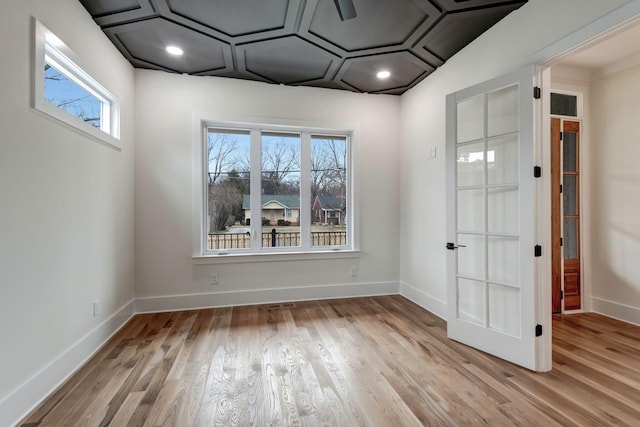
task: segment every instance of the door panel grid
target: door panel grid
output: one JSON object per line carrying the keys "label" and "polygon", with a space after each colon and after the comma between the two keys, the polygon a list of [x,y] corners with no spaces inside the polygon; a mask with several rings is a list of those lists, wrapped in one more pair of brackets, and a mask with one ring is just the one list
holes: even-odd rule
{"label": "door panel grid", "polygon": [[531,369],[536,369],[535,307],[534,214],[533,148],[534,144],[533,130],[534,114],[533,85],[534,71],[532,66],[456,92],[447,97],[447,302],[447,333],[450,338]]}
{"label": "door panel grid", "polygon": [[[520,319],[517,314],[520,305],[518,255],[518,242],[519,225],[517,212],[519,205],[518,166],[518,86],[514,85],[460,102],[457,106],[458,115],[464,120],[458,123],[457,170],[457,230],[458,244],[465,248],[458,253],[457,279],[458,283],[458,304],[457,311],[459,319],[516,336],[520,336],[520,323],[516,320],[509,320],[509,316]],[[471,141],[466,141],[470,138],[478,138]],[[479,124],[480,114],[483,120]]]}

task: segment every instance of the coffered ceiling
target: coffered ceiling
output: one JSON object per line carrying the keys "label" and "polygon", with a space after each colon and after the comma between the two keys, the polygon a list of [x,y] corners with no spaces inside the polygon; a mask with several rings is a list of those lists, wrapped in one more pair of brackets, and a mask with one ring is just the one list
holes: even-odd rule
{"label": "coffered ceiling", "polygon": [[[114,44],[135,67],[198,75],[209,75],[261,81],[279,84],[313,86],[372,93],[401,94],[423,79],[457,52],[509,13],[523,5],[527,0],[353,0],[357,17],[342,21],[334,0],[79,0]],[[164,50],[169,45],[180,47],[185,53],[181,56],[172,56]],[[382,69],[391,73],[385,80],[375,76]]]}

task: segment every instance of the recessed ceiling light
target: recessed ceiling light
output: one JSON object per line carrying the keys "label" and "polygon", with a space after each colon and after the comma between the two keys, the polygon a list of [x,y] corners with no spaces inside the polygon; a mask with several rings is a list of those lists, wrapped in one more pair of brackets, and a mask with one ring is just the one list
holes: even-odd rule
{"label": "recessed ceiling light", "polygon": [[389,78],[391,74],[390,71],[386,70],[381,70],[383,71],[380,71],[376,74],[377,78],[381,79],[385,79]]}
{"label": "recessed ceiling light", "polygon": [[184,51],[180,48],[176,46],[168,46],[164,49],[170,54],[176,56],[180,56],[184,54]]}

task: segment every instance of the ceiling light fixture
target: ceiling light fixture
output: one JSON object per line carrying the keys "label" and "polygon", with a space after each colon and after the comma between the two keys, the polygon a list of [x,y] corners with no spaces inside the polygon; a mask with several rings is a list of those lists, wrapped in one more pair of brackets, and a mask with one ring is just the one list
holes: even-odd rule
{"label": "ceiling light fixture", "polygon": [[184,54],[184,51],[180,48],[179,47],[170,45],[171,46],[168,46],[164,49],[170,54],[176,56],[180,56]]}
{"label": "ceiling light fixture", "polygon": [[385,79],[389,78],[391,74],[390,71],[386,70],[381,70],[383,71],[380,71],[376,74],[377,78],[381,79]]}

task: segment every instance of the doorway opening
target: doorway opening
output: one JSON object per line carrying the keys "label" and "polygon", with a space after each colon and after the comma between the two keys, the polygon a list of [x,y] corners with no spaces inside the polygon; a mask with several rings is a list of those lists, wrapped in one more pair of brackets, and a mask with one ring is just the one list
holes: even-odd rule
{"label": "doorway opening", "polygon": [[[548,89],[554,93],[583,96],[583,110],[576,115],[551,110],[545,132],[549,132],[547,166],[557,169],[551,172],[549,197],[551,218],[550,265],[551,293],[544,298],[552,304],[547,313],[569,313],[577,311],[593,311],[632,322],[637,319],[636,302],[625,293],[637,276],[631,254],[637,239],[635,219],[621,212],[630,212],[631,194],[638,189],[633,161],[640,153],[635,147],[632,127],[618,125],[633,121],[640,110],[635,91],[640,81],[640,47],[637,43],[640,32],[638,6],[629,5],[624,19],[611,16],[599,23],[599,31],[574,47],[564,46],[564,51],[541,65],[549,69]],[[575,145],[575,167],[566,168],[567,144]],[[568,106],[566,98],[559,104]],[[612,24],[606,28],[605,20]],[[551,93],[550,102],[555,102]]]}

